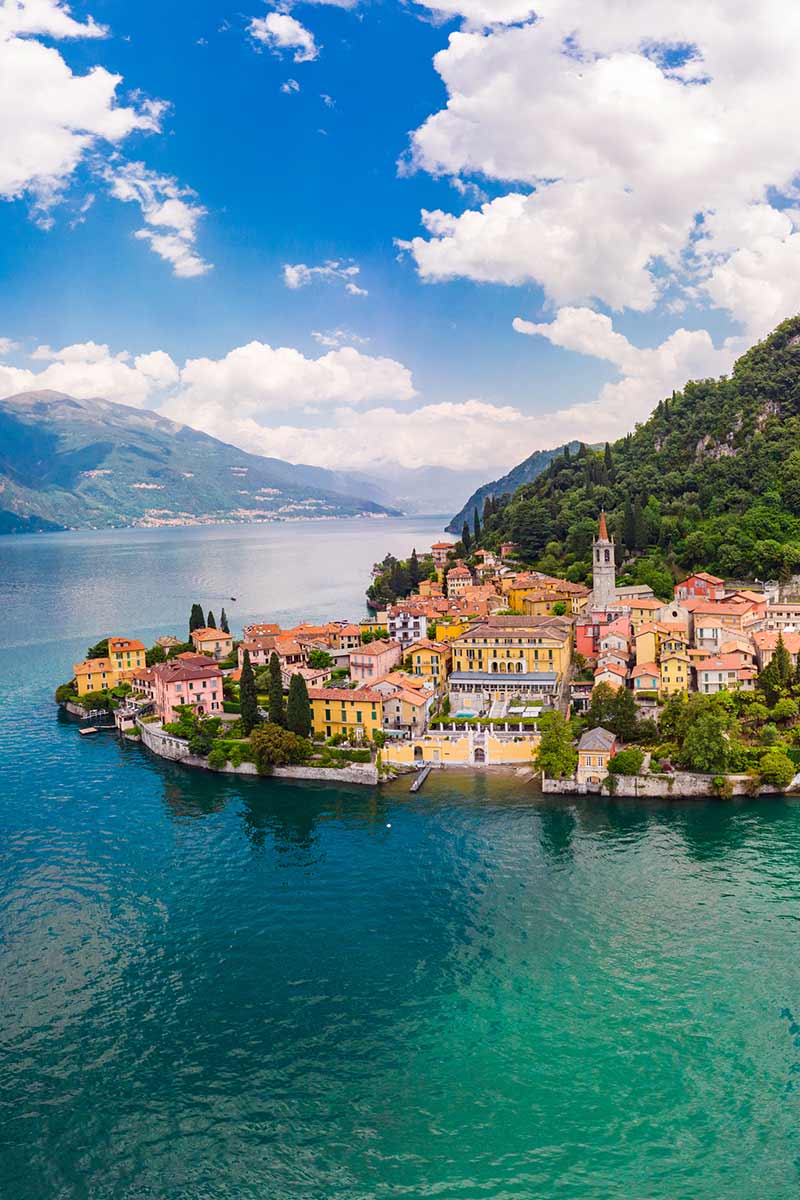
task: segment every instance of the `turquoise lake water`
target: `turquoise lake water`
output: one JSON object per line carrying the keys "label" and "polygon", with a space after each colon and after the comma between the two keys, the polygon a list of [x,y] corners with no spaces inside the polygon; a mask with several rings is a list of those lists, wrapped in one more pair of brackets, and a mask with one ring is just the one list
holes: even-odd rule
{"label": "turquoise lake water", "polygon": [[372,559],[435,541],[438,522],[405,522],[60,535],[0,540],[0,762],[0,1197],[4,1200],[366,1200],[371,1197],[449,1200],[795,1200],[800,1178],[800,801],[642,803],[539,797],[515,776],[436,772],[417,797],[402,783],[381,791],[211,777],[160,762],[109,734],[82,740],[50,703],[52,689],[91,640],[110,631],[145,636],[182,629],[194,598],[218,611],[223,597],[233,621],[357,615]]}

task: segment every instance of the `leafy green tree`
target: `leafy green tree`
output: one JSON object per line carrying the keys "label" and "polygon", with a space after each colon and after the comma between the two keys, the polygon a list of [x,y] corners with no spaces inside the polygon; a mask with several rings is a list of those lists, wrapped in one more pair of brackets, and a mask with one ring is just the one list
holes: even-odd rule
{"label": "leafy green tree", "polygon": [[[308,663],[310,667],[321,670],[331,668],[334,662],[333,658],[327,651],[320,649],[316,649],[309,652],[308,657]],[[362,634],[362,644],[366,644],[366,640],[372,641],[374,636],[372,633]]]}
{"label": "leafy green tree", "polygon": [[90,660],[107,657],[109,652],[108,644],[109,638],[104,638],[87,650],[86,658]]}
{"label": "leafy green tree", "polygon": [[767,666],[763,669],[758,678],[759,688],[763,691],[770,706],[774,706],[783,693],[789,690],[793,683],[794,675],[791,658],[783,640],[782,633],[779,634],[775,650]]}
{"label": "leafy green tree", "polygon": [[784,724],[793,721],[797,718],[799,709],[798,702],[790,697],[784,697],[777,701],[772,711],[772,719],[780,724]]}
{"label": "leafy green tree", "polygon": [[511,523],[512,539],[516,545],[518,553],[524,560],[533,561],[537,559],[552,538],[553,526],[549,512],[545,505],[534,501],[524,501],[515,505]]}
{"label": "leafy green tree", "polygon": [[590,729],[602,727],[610,730],[610,724],[614,719],[616,696],[616,689],[606,683],[600,683],[594,687],[591,696],[590,704],[585,717],[586,727]]}
{"label": "leafy green tree", "polygon": [[639,775],[644,761],[644,753],[639,747],[630,747],[618,752],[609,759],[608,767],[609,773],[628,776]]}
{"label": "leafy green tree", "polygon": [[189,634],[193,633],[194,631],[203,627],[205,623],[205,620],[202,608],[199,604],[195,603],[192,606],[189,622]]}
{"label": "leafy green tree", "polygon": [[623,528],[623,540],[625,547],[629,553],[633,553],[637,548],[637,538],[636,521],[633,503],[630,496],[626,496],[624,505]]}
{"label": "leafy green tree", "polygon": [[312,710],[305,679],[299,674],[293,674],[290,680],[287,705],[286,722],[287,728],[292,732],[306,739],[312,731]]}
{"label": "leafy green tree", "polygon": [[607,727],[623,741],[627,742],[635,739],[637,735],[638,715],[635,699],[632,691],[626,687],[618,687],[612,706],[611,724]]}
{"label": "leafy green tree", "polygon": [[206,621],[206,627],[210,629],[216,629],[216,623],[213,611],[209,610]]}
{"label": "leafy green tree", "polygon": [[764,783],[783,788],[787,787],[796,775],[797,770],[793,762],[785,753],[777,750],[771,750],[762,756],[759,766],[759,772]]}
{"label": "leafy green tree", "polygon": [[275,767],[301,764],[307,761],[312,753],[311,742],[276,724],[269,722],[261,725],[252,732],[250,742],[253,758],[260,773],[267,774]]}
{"label": "leafy green tree", "polygon": [[543,718],[540,724],[541,732],[541,739],[534,757],[534,763],[537,770],[542,771],[547,778],[564,778],[574,775],[578,759],[570,728],[561,712],[553,712],[547,721]]}
{"label": "leafy green tree", "polygon": [[259,720],[256,684],[253,672],[249,651],[245,649],[243,655],[242,669],[239,686],[239,695],[242,726],[247,737],[253,730],[258,724]]}
{"label": "leafy green tree", "polygon": [[731,757],[731,719],[722,708],[709,705],[692,716],[688,722],[681,752],[681,761],[690,770],[711,774],[722,774],[728,770]]}
{"label": "leafy green tree", "polygon": [[563,601],[557,601],[552,607],[552,615],[559,616],[564,616],[567,612],[567,604]]}
{"label": "leafy green tree", "polygon": [[667,741],[682,742],[685,731],[687,718],[687,700],[683,694],[676,694],[667,699],[662,709],[659,720],[659,727],[661,734]]}
{"label": "leafy green tree", "polygon": [[146,651],[145,661],[147,669],[159,663],[164,663],[167,659],[166,650],[161,646],[157,644]]}
{"label": "leafy green tree", "polygon": [[226,613],[224,606],[221,611],[220,623],[220,627],[221,631],[227,634],[230,634],[229,622]]}
{"label": "leafy green tree", "polygon": [[286,720],[282,679],[280,661],[277,653],[273,652],[270,657],[269,666],[268,710],[270,723],[280,726],[285,726]]}

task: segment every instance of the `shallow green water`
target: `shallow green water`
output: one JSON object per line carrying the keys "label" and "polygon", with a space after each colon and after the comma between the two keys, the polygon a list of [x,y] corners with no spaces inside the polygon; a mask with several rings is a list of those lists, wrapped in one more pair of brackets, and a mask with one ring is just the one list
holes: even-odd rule
{"label": "shallow green water", "polygon": [[[19,1200],[77,1197],[174,1200],[397,1197],[482,1198],[789,1199],[800,1187],[800,1028],[800,804],[796,801],[655,804],[537,797],[514,776],[437,773],[415,798],[400,784],[381,792],[211,778],[154,760],[107,735],[83,742],[49,705],[50,684],[96,632],[155,633],[162,612],[177,624],[194,596],[241,595],[237,618],[356,613],[366,565],[388,544],[388,529],[348,525],[335,532],[312,529],[301,554],[296,529],[44,538],[0,542],[0,601],[3,607],[0,827],[0,1197]],[[305,601],[292,610],[287,561]]]}

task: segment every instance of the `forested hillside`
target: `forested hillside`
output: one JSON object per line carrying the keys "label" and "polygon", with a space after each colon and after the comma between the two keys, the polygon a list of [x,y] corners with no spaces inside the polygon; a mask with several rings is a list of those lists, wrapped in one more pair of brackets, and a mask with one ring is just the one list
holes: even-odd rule
{"label": "forested hillside", "polygon": [[793,317],[739,359],[730,378],[689,382],[683,391],[661,401],[650,419],[629,435],[598,452],[582,447],[575,455],[566,449],[537,480],[520,488],[506,505],[485,519],[480,544],[492,549],[505,540],[514,540],[522,560],[581,582],[591,576],[590,550],[600,508],[607,510],[609,529],[618,541],[620,562],[627,559],[632,578],[664,585],[666,576],[701,567],[731,578],[785,578],[800,569],[800,317]]}

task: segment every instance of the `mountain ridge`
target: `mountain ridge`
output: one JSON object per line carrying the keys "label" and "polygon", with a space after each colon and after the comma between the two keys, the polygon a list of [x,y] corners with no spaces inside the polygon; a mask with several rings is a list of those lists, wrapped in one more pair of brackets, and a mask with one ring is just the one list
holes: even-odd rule
{"label": "mountain ridge", "polygon": [[[490,497],[497,499],[536,479],[562,451],[563,447],[550,450],[537,450],[499,479],[484,484],[477,488],[446,527],[447,532],[460,534],[465,520],[472,530],[475,510],[482,520],[485,500]],[[574,441],[569,443],[571,451],[577,451],[580,442]]]}
{"label": "mountain ridge", "polygon": [[[397,509],[368,495],[346,491],[348,474],[251,454],[150,410],[123,405],[102,398],[80,399],[56,391],[30,391],[0,399],[0,532],[135,525],[182,524],[363,515],[378,516],[400,515]],[[365,481],[365,492],[375,490]]]}

